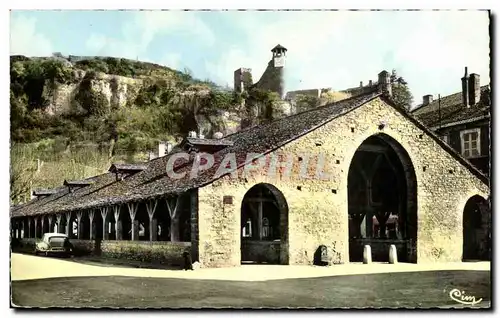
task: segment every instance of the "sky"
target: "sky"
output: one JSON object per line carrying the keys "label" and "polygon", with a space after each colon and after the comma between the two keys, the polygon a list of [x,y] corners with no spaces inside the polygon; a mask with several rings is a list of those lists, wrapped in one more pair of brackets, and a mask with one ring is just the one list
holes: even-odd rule
{"label": "sky", "polygon": [[407,82],[414,96],[414,105],[421,103],[423,95],[429,94],[445,96],[461,90],[461,79],[466,65],[470,73],[481,75],[481,86],[489,83],[489,19],[487,11],[68,11],[12,11],[10,17],[10,54],[20,54],[28,56],[48,56],[58,51],[65,55],[95,55],[121,57],[157,63],[179,70],[189,69],[197,79],[209,79],[220,85],[233,87],[233,72],[240,67],[251,68],[254,82],[259,79],[271,57],[271,49],[279,43],[288,49],[285,71],[285,89],[290,90],[328,87],[338,90],[359,86],[362,80],[365,86],[370,79],[376,81],[379,71],[395,69]]}

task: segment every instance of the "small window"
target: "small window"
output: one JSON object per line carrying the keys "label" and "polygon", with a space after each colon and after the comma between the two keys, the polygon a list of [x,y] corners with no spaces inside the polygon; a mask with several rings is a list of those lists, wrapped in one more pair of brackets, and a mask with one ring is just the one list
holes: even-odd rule
{"label": "small window", "polygon": [[461,139],[461,143],[462,155],[467,158],[480,156],[480,129],[472,129],[470,130],[465,130],[460,133]]}

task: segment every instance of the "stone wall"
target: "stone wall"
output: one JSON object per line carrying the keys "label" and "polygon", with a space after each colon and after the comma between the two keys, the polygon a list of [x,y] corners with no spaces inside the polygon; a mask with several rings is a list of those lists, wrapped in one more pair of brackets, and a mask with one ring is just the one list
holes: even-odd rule
{"label": "stone wall", "polygon": [[[74,255],[79,256],[91,254],[104,257],[127,259],[146,262],[159,263],[167,265],[183,265],[183,260],[182,255],[184,251],[191,251],[191,242],[141,241],[118,241],[110,240],[106,241],[84,240],[71,239],[70,241],[73,245]],[[36,239],[21,239],[21,246],[14,250],[20,252],[34,253],[35,243]]]}
{"label": "stone wall", "polygon": [[[315,252],[319,245],[327,245],[331,263],[343,263],[349,261],[348,255],[347,178],[350,164],[355,152],[364,140],[373,135],[383,133],[396,141],[406,150],[415,170],[418,197],[417,262],[440,261],[460,261],[462,254],[462,225],[463,211],[467,200],[477,193],[486,199],[489,194],[489,188],[457,161],[434,140],[393,108],[378,98],[289,143],[273,153],[292,154],[295,160],[292,174],[288,178],[279,173],[274,177],[255,171],[240,178],[231,178],[230,174],[199,190],[198,233],[199,245],[198,249],[200,262],[206,267],[238,266],[241,262],[240,217],[241,203],[246,192],[253,186],[262,182],[271,184],[281,191],[287,201],[288,209],[288,234],[286,242],[281,243],[289,252],[288,264],[312,264]],[[320,153],[324,154],[327,164],[324,171],[331,176],[326,180],[300,178],[298,174],[299,166],[298,157]],[[223,196],[233,197],[233,204],[223,203]],[[314,175],[316,166],[311,159],[309,175]],[[386,123],[382,131],[378,128],[382,120]],[[240,169],[239,176],[244,172]]]}
{"label": "stone wall", "polygon": [[108,241],[102,241],[100,247],[101,256],[110,257],[158,263],[170,265],[183,265],[183,259],[182,255],[184,251],[190,251],[191,247],[191,242],[166,242],[158,241],[154,242],[144,241]]}

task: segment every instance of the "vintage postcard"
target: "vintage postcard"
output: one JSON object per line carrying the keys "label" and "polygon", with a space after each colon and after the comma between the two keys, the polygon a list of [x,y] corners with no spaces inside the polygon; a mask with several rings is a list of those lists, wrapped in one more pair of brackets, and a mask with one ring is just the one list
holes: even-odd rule
{"label": "vintage postcard", "polygon": [[491,10],[294,10],[10,10],[10,252],[11,308],[22,308],[402,308],[492,308],[491,116],[490,41]]}

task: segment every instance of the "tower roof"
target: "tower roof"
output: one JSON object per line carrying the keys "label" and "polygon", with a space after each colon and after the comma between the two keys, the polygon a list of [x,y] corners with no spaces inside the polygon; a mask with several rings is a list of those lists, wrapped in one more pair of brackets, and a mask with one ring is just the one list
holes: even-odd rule
{"label": "tower roof", "polygon": [[279,44],[275,46],[271,51],[272,52],[283,51],[287,51],[287,49],[281,45]]}

